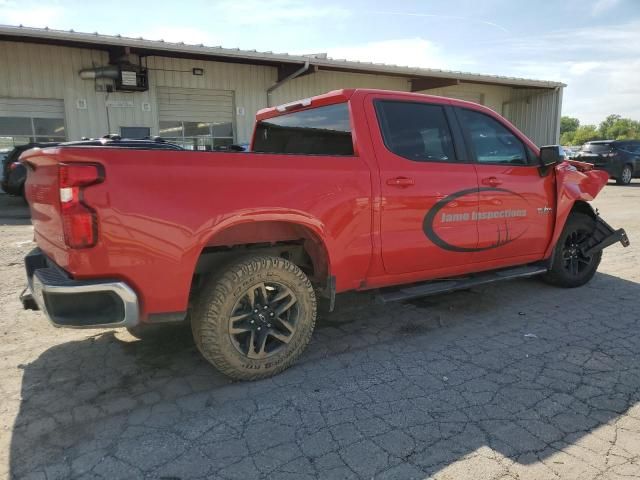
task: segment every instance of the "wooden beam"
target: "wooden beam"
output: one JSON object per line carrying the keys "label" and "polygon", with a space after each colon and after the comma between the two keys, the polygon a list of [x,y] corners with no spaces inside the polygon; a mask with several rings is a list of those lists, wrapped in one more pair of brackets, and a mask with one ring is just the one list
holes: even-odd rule
{"label": "wooden beam", "polygon": [[429,77],[423,77],[421,78],[417,78],[411,79],[411,91],[414,92],[433,89],[438,88],[446,87],[459,84],[461,80],[449,78]]}

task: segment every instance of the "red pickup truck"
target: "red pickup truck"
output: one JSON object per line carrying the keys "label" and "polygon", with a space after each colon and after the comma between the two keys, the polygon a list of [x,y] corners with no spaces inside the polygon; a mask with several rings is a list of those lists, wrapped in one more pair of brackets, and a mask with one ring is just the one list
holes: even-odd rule
{"label": "red pickup truck", "polygon": [[539,275],[562,287],[578,287],[592,278],[600,262],[602,249],[616,242],[629,245],[624,231],[609,227],[588,204],[607,183],[608,174],[581,163],[565,161],[559,146],[537,147],[505,119],[486,107],[458,100],[400,92],[352,89],[336,91],[258,112],[250,152],[204,152],[146,148],[143,144],[126,148],[73,144],[28,151],[22,158],[29,171],[26,186],[38,247],[25,260],[29,287],[22,296],[25,307],[41,308],[54,325],[64,327],[126,327],[141,336],[150,325],[189,320],[198,349],[219,371],[238,379],[258,379],[282,371],[295,361],[309,341],[316,319],[317,297],[327,299],[331,309],[337,292],[378,289],[380,301],[402,300],[505,279]]}

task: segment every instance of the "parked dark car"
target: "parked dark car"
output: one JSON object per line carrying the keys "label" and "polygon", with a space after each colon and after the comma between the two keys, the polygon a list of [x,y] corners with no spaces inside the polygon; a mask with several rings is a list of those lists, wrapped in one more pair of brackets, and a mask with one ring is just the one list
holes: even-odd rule
{"label": "parked dark car", "polygon": [[2,162],[2,181],[1,188],[7,193],[14,195],[23,195],[23,190],[26,177],[26,169],[18,160],[20,156],[23,152],[32,148],[41,147],[54,146],[58,143],[47,142],[45,143],[30,143],[17,146],[6,155]]}
{"label": "parked dark car", "polygon": [[630,183],[633,178],[640,177],[640,140],[624,140],[618,141],[605,140],[601,141],[593,141],[583,144],[575,159],[593,164],[598,169],[604,170],[608,172],[611,178],[615,179],[617,184],[626,185]]}

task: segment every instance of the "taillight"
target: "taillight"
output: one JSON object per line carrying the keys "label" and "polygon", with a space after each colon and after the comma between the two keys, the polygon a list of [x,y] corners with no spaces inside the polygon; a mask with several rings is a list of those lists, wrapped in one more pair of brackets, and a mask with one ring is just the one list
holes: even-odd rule
{"label": "taillight", "polygon": [[102,166],[95,164],[79,164],[60,164],[58,169],[60,203],[65,243],[72,248],[86,248],[94,246],[98,239],[98,225],[96,212],[83,201],[83,190],[87,187],[99,183],[104,179]]}
{"label": "taillight", "polygon": [[12,162],[9,166],[9,171],[13,171],[14,170],[18,167],[19,163],[20,162]]}

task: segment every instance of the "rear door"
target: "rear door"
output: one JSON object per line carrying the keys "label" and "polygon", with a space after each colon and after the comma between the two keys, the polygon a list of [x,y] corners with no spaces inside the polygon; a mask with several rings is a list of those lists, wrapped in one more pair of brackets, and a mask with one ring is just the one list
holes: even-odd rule
{"label": "rear door", "polygon": [[421,102],[395,99],[391,96],[371,96],[366,103],[367,115],[380,172],[381,206],[381,242],[384,267],[387,273],[396,274],[425,271],[464,264],[470,261],[478,240],[474,214],[478,209],[477,179],[474,165],[468,162],[464,151],[454,138],[451,126],[452,114],[448,101]]}
{"label": "rear door", "polygon": [[477,216],[478,240],[477,249],[473,256],[473,262],[494,262],[493,267],[515,263],[513,258],[540,254],[541,259],[553,233],[555,205],[555,187],[553,174],[540,175],[538,158],[511,128],[493,116],[478,110],[456,107],[456,112],[472,157],[476,162],[479,185],[479,208]]}

